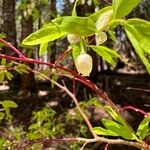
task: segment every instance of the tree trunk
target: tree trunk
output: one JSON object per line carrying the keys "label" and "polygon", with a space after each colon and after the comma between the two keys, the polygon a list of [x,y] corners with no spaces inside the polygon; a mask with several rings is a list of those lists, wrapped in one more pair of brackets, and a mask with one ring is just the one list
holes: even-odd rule
{"label": "tree trunk", "polygon": [[[21,77],[21,89],[24,96],[24,93],[27,97],[27,95],[29,96],[34,92],[36,92],[36,85],[34,76],[35,75],[31,72],[27,74],[23,74]],[[27,36],[33,32],[33,17],[31,15],[27,17],[25,17],[23,11],[22,12],[21,27],[21,41],[27,37]],[[22,48],[22,52],[28,57],[33,58],[33,52],[30,50],[26,48]],[[29,65],[30,68],[34,69],[34,64],[26,64]]]}
{"label": "tree trunk", "polygon": [[[6,41],[10,42],[11,43],[16,47],[17,47],[16,36],[16,31],[15,16],[15,10],[16,0],[3,0],[3,4],[2,11],[3,21],[2,30],[6,35]],[[9,50],[9,51],[5,49],[4,52],[7,54],[12,54],[12,51]]]}

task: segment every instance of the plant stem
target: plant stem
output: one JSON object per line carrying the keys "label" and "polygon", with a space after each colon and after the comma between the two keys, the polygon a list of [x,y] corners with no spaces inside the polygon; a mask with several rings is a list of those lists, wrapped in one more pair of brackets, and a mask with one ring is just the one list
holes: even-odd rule
{"label": "plant stem", "polygon": [[39,72],[35,71],[32,72],[39,74],[43,77],[47,79],[52,83],[58,87],[63,90],[71,97],[75,104],[79,112],[82,116],[88,127],[90,131],[94,137],[95,138],[99,137],[93,132],[92,128],[93,128],[88,118],[81,108],[78,102],[78,101],[74,95],[75,94],[73,94],[64,86],[63,86],[57,82],[51,79],[45,75]]}
{"label": "plant stem", "polygon": [[58,143],[63,142],[83,142],[87,144],[90,143],[100,142],[101,144],[101,142],[104,143],[109,143],[107,144],[112,145],[117,144],[130,146],[141,149],[142,147],[143,149],[143,147],[142,143],[130,141],[126,141],[121,139],[110,139],[103,137],[99,137],[91,139],[84,138],[78,137],[80,138],[71,138],[55,139],[47,139],[43,140],[45,139],[35,140],[37,141],[33,140],[35,141],[29,140],[31,141],[27,141],[25,142],[32,145],[36,143],[40,143],[44,144],[47,143],[60,142]]}

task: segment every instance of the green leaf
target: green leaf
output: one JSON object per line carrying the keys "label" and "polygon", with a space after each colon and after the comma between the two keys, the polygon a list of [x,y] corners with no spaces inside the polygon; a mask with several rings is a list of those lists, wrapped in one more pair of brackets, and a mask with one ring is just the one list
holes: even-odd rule
{"label": "green leaf", "polygon": [[113,0],[113,9],[114,13],[113,17],[114,19],[118,19],[123,17],[129,14],[133,9],[134,8],[139,4],[140,0]]}
{"label": "green leaf", "polygon": [[[127,24],[134,26],[135,29],[139,32],[145,35],[150,36],[150,22],[145,20],[136,18],[131,18],[133,19],[128,19],[127,22]],[[150,40],[150,37],[149,38]]]}
{"label": "green leaf", "polygon": [[4,108],[16,108],[17,106],[17,104],[13,101],[9,100],[5,100],[0,102]]}
{"label": "green leaf", "polygon": [[148,134],[150,131],[149,122],[150,124],[150,118],[149,117],[145,117],[140,124],[137,130],[137,133],[136,133],[140,138],[141,139],[143,140]]}
{"label": "green leaf", "polygon": [[44,54],[46,51],[48,46],[48,42],[44,42],[46,43],[41,43],[40,45],[39,54],[40,56],[44,55]]}
{"label": "green leaf", "polygon": [[104,13],[108,11],[108,10],[112,10],[112,6],[108,6],[106,7],[105,7],[96,12],[89,16],[90,19],[94,22],[96,22],[99,16]]}
{"label": "green leaf", "polygon": [[55,25],[55,26],[46,27],[39,30],[33,33],[23,40],[22,44],[27,45],[34,45],[44,43],[51,41],[53,41],[65,35],[67,33],[61,30]]}
{"label": "green leaf", "polygon": [[72,16],[77,16],[76,7],[79,0],[76,0],[72,11]]}
{"label": "green leaf", "polygon": [[86,36],[94,34],[96,32],[97,32],[95,24],[90,18],[86,17],[80,17],[70,16],[66,16],[64,17],[59,17],[53,20],[53,23],[57,25],[59,28],[65,32],[66,32],[79,35],[82,36]]}
{"label": "green leaf", "polygon": [[119,135],[109,130],[105,129],[101,127],[95,127],[92,129],[96,134],[100,135],[109,136],[117,136]]}
{"label": "green leaf", "polygon": [[73,60],[75,61],[78,56],[79,56],[81,52],[80,43],[75,44],[71,45],[72,47],[72,52]]}
{"label": "green leaf", "polygon": [[144,53],[147,51],[143,49],[147,48],[143,46],[142,47],[141,40],[142,40],[146,39],[145,40],[146,43],[150,41],[146,38],[148,37],[145,38],[141,33],[140,35],[140,31],[139,33],[134,26],[127,24],[125,26],[125,30],[129,39],[130,40],[132,44],[135,49],[136,52],[142,61],[146,68],[149,73],[150,73],[150,63],[148,59],[146,57]]}
{"label": "green leaf", "polygon": [[0,112],[0,121],[4,119],[3,118],[5,117],[5,114],[2,112]]}
{"label": "green leaf", "polygon": [[111,120],[105,119],[103,119],[101,120],[106,129],[111,131],[118,135],[119,136],[123,137],[124,139],[131,140],[136,139],[134,134],[129,130],[128,131],[125,127],[118,123]]}
{"label": "green leaf", "polygon": [[7,71],[5,74],[8,80],[11,80],[13,77],[12,73],[11,73]]}
{"label": "green leaf", "polygon": [[0,149],[5,149],[7,144],[5,143],[9,142],[4,138],[0,138]]}
{"label": "green leaf", "polygon": [[4,33],[0,33],[0,38],[6,38],[6,34]]}
{"label": "green leaf", "polygon": [[15,69],[19,74],[28,73],[29,71],[28,66],[24,64],[20,64],[16,66]]}
{"label": "green leaf", "polygon": [[137,30],[139,37],[138,39],[140,43],[140,46],[143,48],[144,52],[150,54],[150,41],[149,43],[150,39],[150,22],[148,21],[136,18],[132,19],[129,19],[127,22],[128,24],[135,28],[135,30]]}
{"label": "green leaf", "polygon": [[4,58],[2,58],[1,63],[4,67],[6,64],[6,59]]}
{"label": "green leaf", "polygon": [[98,55],[102,56],[102,58],[106,60],[108,62],[114,66],[116,65],[116,59],[121,57],[119,56],[120,55],[115,52],[115,51],[108,48],[104,46],[97,46],[92,45],[88,46],[91,47]]}
{"label": "green leaf", "polygon": [[150,39],[141,39],[140,45],[143,49],[145,53],[150,54],[150,41],[149,43]]}
{"label": "green leaf", "polygon": [[5,76],[5,72],[1,71],[0,74],[0,82],[2,82],[3,81]]}
{"label": "green leaf", "polygon": [[111,116],[114,120],[122,125],[127,132],[132,134],[134,137],[134,139],[138,139],[134,133],[133,133],[132,129],[126,122],[122,117],[123,116],[121,116],[117,113],[116,113],[114,109],[109,106],[106,106],[104,107],[105,109]]}

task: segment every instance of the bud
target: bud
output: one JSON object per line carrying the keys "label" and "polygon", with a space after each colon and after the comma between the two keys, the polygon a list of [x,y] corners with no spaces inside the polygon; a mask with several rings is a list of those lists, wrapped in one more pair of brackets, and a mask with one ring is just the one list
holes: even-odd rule
{"label": "bud", "polygon": [[93,58],[89,55],[85,53],[82,53],[76,58],[75,63],[76,67],[78,72],[80,73],[84,76],[89,76],[90,72],[91,74],[93,64],[92,59]]}
{"label": "bud", "polygon": [[99,45],[103,43],[107,40],[107,34],[104,32],[99,33],[101,34],[96,34],[96,45]]}
{"label": "bud", "polygon": [[82,38],[78,35],[72,34],[68,34],[67,38],[70,44],[74,44],[78,43],[81,39]]}
{"label": "bud", "polygon": [[96,22],[96,27],[99,31],[100,30],[108,24],[112,15],[113,11],[111,10],[109,10],[101,14],[98,18]]}

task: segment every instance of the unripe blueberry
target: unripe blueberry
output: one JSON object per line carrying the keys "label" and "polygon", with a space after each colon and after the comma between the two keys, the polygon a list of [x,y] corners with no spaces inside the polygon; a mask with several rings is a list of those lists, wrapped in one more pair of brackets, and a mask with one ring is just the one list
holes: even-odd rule
{"label": "unripe blueberry", "polygon": [[104,32],[99,33],[101,34],[96,34],[96,45],[99,45],[103,43],[107,40],[107,34]]}
{"label": "unripe blueberry", "polygon": [[92,59],[92,58],[89,54],[83,53],[82,53],[76,58],[75,63],[78,73],[80,73],[84,76],[89,76],[90,72],[91,74],[93,64]]}
{"label": "unripe blueberry", "polygon": [[69,43],[71,44],[75,44],[79,42],[81,39],[82,38],[78,35],[72,34],[68,34],[67,38]]}
{"label": "unripe blueberry", "polygon": [[113,11],[111,10],[109,10],[101,14],[98,18],[96,22],[96,27],[99,31],[100,30],[108,24],[113,13]]}

